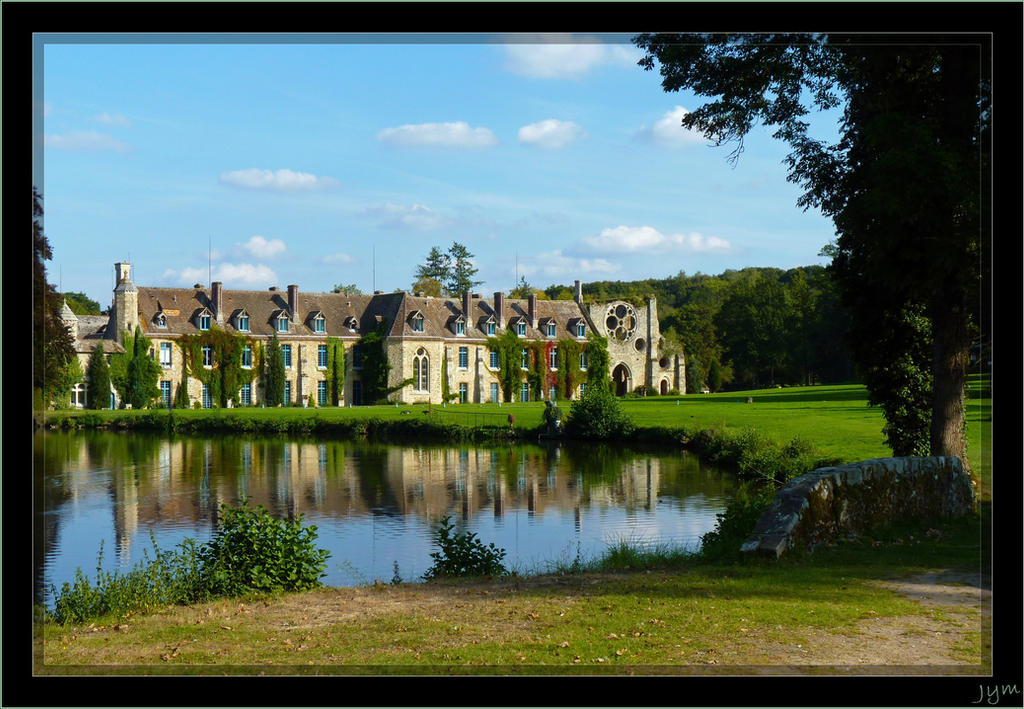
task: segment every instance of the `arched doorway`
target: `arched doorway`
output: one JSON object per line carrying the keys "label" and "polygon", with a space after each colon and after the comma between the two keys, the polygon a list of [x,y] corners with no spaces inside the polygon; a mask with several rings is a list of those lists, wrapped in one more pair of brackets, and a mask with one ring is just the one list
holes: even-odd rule
{"label": "arched doorway", "polygon": [[616,396],[624,396],[630,390],[631,374],[626,364],[620,363],[613,369],[612,376],[614,384],[614,389]]}
{"label": "arched doorway", "polygon": [[667,395],[669,390],[668,380],[662,379],[660,385],[660,395]]}

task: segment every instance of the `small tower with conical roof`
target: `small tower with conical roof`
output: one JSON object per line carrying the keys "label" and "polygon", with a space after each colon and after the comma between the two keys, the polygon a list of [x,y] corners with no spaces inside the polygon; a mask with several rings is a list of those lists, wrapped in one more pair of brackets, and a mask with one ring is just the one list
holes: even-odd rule
{"label": "small tower with conical roof", "polygon": [[138,323],[138,288],[131,282],[130,275],[131,264],[127,262],[116,262],[115,269],[117,283],[114,289],[114,301],[111,316],[111,322],[114,326],[112,333],[108,326],[108,337],[120,342],[121,333],[125,331],[133,333]]}

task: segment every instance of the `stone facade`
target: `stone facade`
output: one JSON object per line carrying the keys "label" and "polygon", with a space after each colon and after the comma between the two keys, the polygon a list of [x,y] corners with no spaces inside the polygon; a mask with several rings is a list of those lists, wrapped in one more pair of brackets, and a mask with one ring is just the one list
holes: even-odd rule
{"label": "stone facade", "polygon": [[[442,376],[446,375],[449,393],[470,404],[505,400],[488,340],[510,329],[525,341],[554,343],[569,338],[584,344],[591,332],[609,338],[610,376],[620,373],[620,395],[645,384],[653,392],[684,389],[685,367],[681,357],[663,357],[659,355],[662,343],[654,298],[639,308],[624,302],[584,304],[579,280],[572,300],[513,299],[498,291],[492,299],[465,292],[461,298],[428,297],[403,291],[365,295],[301,292],[297,285],[259,291],[227,290],[217,281],[208,289],[197,283],[193,288],[166,288],[138,286],[131,282],[130,264],[118,261],[112,307],[103,327],[90,330],[92,339],[103,338],[111,351],[118,351],[118,334],[139,326],[152,343],[152,356],[162,365],[161,385],[172,400],[185,376],[180,339],[215,327],[265,345],[275,333],[282,346],[290,349],[290,365],[285,368],[290,404],[307,405],[311,394],[316,405],[359,405],[364,403],[360,355],[356,350],[360,338],[384,323],[386,355],[391,366],[389,387],[413,380],[392,394],[389,400],[406,404],[443,402]],[[340,401],[325,401],[327,374],[323,354],[330,336],[346,349],[345,391]],[[230,397],[230,405],[259,405],[265,397],[257,377],[243,399],[241,391]],[[190,402],[210,403],[199,378],[188,377],[187,391]],[[530,392],[531,401],[548,399],[550,391]],[[513,392],[512,401],[522,399],[522,389]],[[578,398],[581,389],[577,386],[569,398]]]}
{"label": "stone facade", "polygon": [[796,478],[779,491],[756,525],[751,536],[740,548],[743,552],[776,558],[790,548],[811,548],[832,539],[867,530],[899,519],[927,521],[964,515],[976,509],[975,491],[958,457],[903,457],[870,460],[834,467],[821,468]]}

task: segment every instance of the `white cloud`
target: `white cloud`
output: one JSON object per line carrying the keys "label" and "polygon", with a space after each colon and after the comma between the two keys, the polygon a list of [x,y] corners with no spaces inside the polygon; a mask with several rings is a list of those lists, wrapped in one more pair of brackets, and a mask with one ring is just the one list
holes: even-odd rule
{"label": "white cloud", "polygon": [[243,249],[255,257],[261,259],[269,259],[286,250],[286,247],[283,241],[279,239],[274,239],[268,240],[262,236],[258,235],[253,235],[246,243],[241,245]]}
{"label": "white cloud", "polygon": [[387,128],[377,133],[377,140],[401,147],[420,146],[470,148],[489,147],[498,143],[496,136],[489,129],[478,127],[473,129],[465,122],[408,124],[393,128]]}
{"label": "white cloud", "polygon": [[521,37],[504,46],[505,68],[515,74],[532,78],[579,78],[601,65],[635,66],[641,55],[640,51],[628,46],[604,44],[592,37],[574,37],[565,34],[555,35],[544,35],[528,39],[529,44]]}
{"label": "white cloud", "polygon": [[[212,270],[212,280],[223,282],[227,288],[236,285],[251,285],[264,286],[276,283],[277,277],[274,271],[265,265],[243,263],[239,264],[221,263]],[[171,282],[190,285],[201,282],[209,288],[210,284],[205,282],[211,273],[208,269],[187,267],[179,271],[168,269],[163,274],[163,278]]]}
{"label": "white cloud", "polygon": [[[528,277],[539,275],[548,278],[554,278],[586,274],[612,273],[622,268],[618,264],[614,264],[603,258],[580,258],[564,255],[561,249],[539,254],[534,263],[519,264],[519,272]],[[535,282],[534,287],[540,287]]]}
{"label": "white cloud", "polygon": [[243,188],[279,191],[319,190],[335,187],[340,183],[334,177],[321,177],[308,173],[293,171],[289,169],[281,169],[274,171],[267,169],[251,168],[222,173],[219,179],[221,183]]}
{"label": "white cloud", "polygon": [[107,113],[104,113],[93,116],[92,120],[105,125],[121,127],[131,127],[132,123],[129,119],[122,115],[114,115]]}
{"label": "white cloud", "polygon": [[554,119],[548,119],[527,125],[519,129],[518,136],[520,143],[537,146],[542,148],[553,149],[561,148],[585,134],[583,128],[574,122],[561,121]]}
{"label": "white cloud", "polygon": [[433,230],[444,226],[448,221],[439,211],[423,205],[417,204],[410,206],[387,203],[381,206],[364,210],[363,214],[378,220],[378,225],[382,228],[421,231]]}
{"label": "white cloud", "polygon": [[92,131],[73,131],[63,135],[57,134],[45,134],[44,139],[44,146],[48,148],[75,150],[112,150],[118,152],[128,152],[132,147],[108,135]]}
{"label": "white cloud", "polygon": [[652,128],[644,127],[640,129],[639,134],[643,138],[651,140],[662,147],[679,148],[706,142],[705,138],[699,131],[684,129],[681,124],[681,119],[690,112],[682,106],[676,106],[667,112],[656,122]]}
{"label": "white cloud", "polygon": [[649,226],[633,227],[619,226],[602,230],[599,236],[583,238],[583,243],[598,251],[635,253],[643,251],[648,252],[660,250],[681,250],[699,252],[728,250],[732,248],[729,242],[721,238],[705,236],[694,231],[689,234],[664,234]]}

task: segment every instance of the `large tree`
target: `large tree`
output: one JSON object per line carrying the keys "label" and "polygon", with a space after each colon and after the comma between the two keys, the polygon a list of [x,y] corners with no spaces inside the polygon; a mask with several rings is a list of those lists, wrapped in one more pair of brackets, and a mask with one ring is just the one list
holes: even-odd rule
{"label": "large tree", "polygon": [[[797,205],[818,208],[834,221],[837,238],[831,267],[852,320],[854,356],[860,370],[886,374],[865,379],[873,402],[883,404],[890,444],[895,448],[890,410],[930,402],[929,447],[931,454],[957,456],[967,465],[963,401],[971,319],[978,309],[979,250],[990,229],[980,218],[982,167],[988,160],[989,86],[984,72],[986,43],[975,37],[883,37],[800,35],[646,35],[634,39],[646,53],[640,64],[650,70],[658,63],[665,91],[687,90],[714,99],[682,117],[682,126],[699,131],[718,145],[731,144],[730,160],[739,160],[744,138],[759,121],[775,129],[774,137],[789,143],[789,180],[805,189]],[[834,144],[812,137],[806,117],[811,111],[844,107],[838,139]],[[925,331],[930,359],[925,372],[914,348]],[[896,438],[917,438],[924,424],[919,422]],[[931,329],[908,325],[923,315]]]}
{"label": "large tree", "polygon": [[90,356],[88,362],[86,376],[87,381],[86,396],[87,408],[92,409],[105,409],[110,408],[110,387],[111,383],[109,366],[102,345],[97,344]]}
{"label": "large tree", "polygon": [[67,367],[75,356],[74,342],[69,330],[63,324],[58,315],[61,301],[56,289],[46,281],[45,261],[52,259],[53,254],[42,224],[43,211],[40,194],[33,185],[33,328],[32,332],[33,350],[33,388],[42,392],[44,405],[49,403],[49,399],[60,386]]}
{"label": "large tree", "polygon": [[441,251],[438,246],[433,246],[427,256],[425,262],[417,268],[413,285],[413,292],[421,292],[430,296],[442,296],[445,284],[448,279],[451,268],[451,260],[449,255]]}
{"label": "large tree", "polygon": [[451,270],[445,287],[449,295],[456,296],[468,291],[472,291],[477,286],[484,282],[473,278],[479,270],[473,264],[472,260],[474,256],[465,245],[458,242],[454,242],[448,253],[451,265]]}

